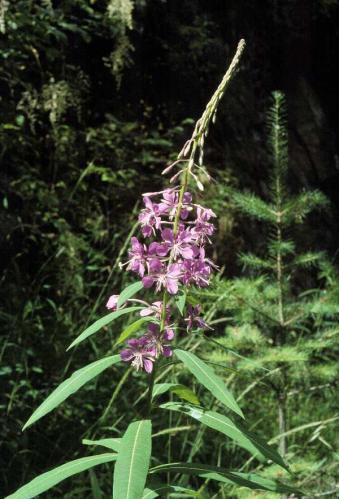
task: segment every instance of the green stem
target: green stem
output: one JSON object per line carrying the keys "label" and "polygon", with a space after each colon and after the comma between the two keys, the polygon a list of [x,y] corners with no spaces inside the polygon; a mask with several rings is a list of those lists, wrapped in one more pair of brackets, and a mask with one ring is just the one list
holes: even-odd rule
{"label": "green stem", "polygon": [[151,414],[152,406],[152,397],[155,380],[155,363],[153,366],[153,369],[150,375],[149,380],[148,395],[147,402],[147,406],[146,417],[149,418]]}

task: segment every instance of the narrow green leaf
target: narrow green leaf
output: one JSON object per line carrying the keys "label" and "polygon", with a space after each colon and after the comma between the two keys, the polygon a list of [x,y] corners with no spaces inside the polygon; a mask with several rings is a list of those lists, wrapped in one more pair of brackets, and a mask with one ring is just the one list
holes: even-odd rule
{"label": "narrow green leaf", "polygon": [[244,418],[243,414],[230,391],[227,388],[224,383],[214,372],[212,368],[195,355],[193,353],[178,349],[175,349],[175,354],[184,364],[203,386],[211,392],[213,396],[234,412]]}
{"label": "narrow green leaf", "polygon": [[152,394],[152,398],[154,398],[163,394],[170,390],[171,387],[176,386],[178,386],[174,383],[160,383],[154,385]]}
{"label": "narrow green leaf", "polygon": [[34,412],[22,429],[24,430],[35,422],[58,406],[66,399],[73,394],[89,381],[98,375],[107,368],[120,361],[120,355],[116,355],[107,357],[94,362],[76,371],[67,379],[60,384],[47,398]]}
{"label": "narrow green leaf", "polygon": [[146,481],[151,454],[151,434],[152,428],[150,420],[143,420],[131,423],[122,438],[120,448],[114,473],[113,488],[113,495],[114,499],[141,499]]}
{"label": "narrow green leaf", "polygon": [[239,445],[247,450],[255,456],[265,460],[268,459],[283,467],[288,471],[288,466],[280,455],[275,449],[258,437],[249,431],[240,423],[235,422],[223,415],[213,411],[206,411],[202,408],[189,406],[188,404],[183,404],[171,402],[170,403],[162,404],[160,407],[164,409],[177,411],[186,414],[199,421],[203,424],[224,434],[234,440]]}
{"label": "narrow green leaf", "polygon": [[153,317],[143,317],[134,322],[125,328],[119,336],[115,343],[115,347],[116,346],[120,344],[126,340],[129,336],[139,330],[144,323],[149,322],[157,322],[155,318]]}
{"label": "narrow green leaf", "polygon": [[141,307],[129,307],[127,308],[119,309],[103,317],[84,330],[70,345],[67,349],[67,351],[76,345],[80,343],[90,336],[120,317],[124,315],[141,309]]}
{"label": "narrow green leaf", "polygon": [[181,315],[183,315],[184,309],[185,307],[187,294],[183,291],[174,296],[175,303]]}
{"label": "narrow green leaf", "polygon": [[155,384],[153,389],[152,396],[154,398],[168,391],[175,394],[180,398],[189,402],[196,405],[200,404],[199,400],[195,393],[189,388],[185,386],[180,384],[170,383],[161,383],[159,384]]}
{"label": "narrow green leaf", "polygon": [[113,461],[117,458],[117,454],[107,453],[93,456],[90,456],[74,460],[62,465],[35,478],[31,481],[6,498],[7,499],[31,499],[41,494],[67,478],[74,475],[91,468],[100,464],[107,463]]}
{"label": "narrow green leaf", "polygon": [[116,452],[119,452],[121,440],[121,438],[105,438],[107,439],[93,440],[83,439],[81,444],[88,445],[101,446],[112,450]]}
{"label": "narrow green leaf", "polygon": [[90,469],[89,472],[90,479],[91,485],[92,498],[95,499],[103,499],[103,496],[102,491],[100,487],[98,479],[93,469]]}
{"label": "narrow green leaf", "polygon": [[288,485],[262,477],[253,473],[244,473],[229,471],[222,468],[209,465],[188,463],[171,463],[154,467],[148,472],[151,474],[166,472],[181,473],[181,474],[196,475],[206,479],[218,481],[229,484],[234,484],[256,490],[263,490],[284,493],[288,493],[301,494],[302,492]]}
{"label": "narrow green leaf", "polygon": [[142,281],[138,281],[138,282],[132,284],[128,286],[120,293],[117,305],[118,308],[122,306],[125,302],[133,296],[139,291],[144,288],[143,287]]}

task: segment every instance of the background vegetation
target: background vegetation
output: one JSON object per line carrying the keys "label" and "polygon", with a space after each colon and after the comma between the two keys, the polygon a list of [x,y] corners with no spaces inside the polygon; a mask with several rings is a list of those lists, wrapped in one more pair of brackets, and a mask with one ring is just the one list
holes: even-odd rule
{"label": "background vegetation", "polygon": [[[247,39],[247,47],[240,71],[219,109],[218,119],[207,141],[207,168],[216,181],[206,187],[208,202],[219,215],[213,255],[222,270],[212,289],[204,294],[204,312],[216,323],[201,354],[228,367],[223,374],[245,407],[248,419],[259,434],[277,443],[298,474],[298,484],[308,491],[308,497],[336,497],[335,438],[338,312],[338,285],[337,255],[339,223],[338,123],[338,67],[335,63],[338,40],[339,10],[336,0],[263,1],[123,0],[0,0],[1,172],[0,183],[1,321],[1,434],[0,473],[1,495],[5,495],[40,472],[79,455],[81,438],[101,437],[103,430],[117,437],[124,429],[124,413],[130,410],[145,386],[142,376],[129,375],[123,390],[111,397],[121,373],[114,369],[49,417],[22,435],[21,427],[36,406],[70,369],[74,370],[109,350],[111,331],[67,357],[64,349],[86,324],[104,313],[105,298],[127,283],[118,266],[133,231],[141,192],[161,186],[160,170],[179,150],[223,73],[240,36]],[[194,457],[205,444],[200,460],[246,469],[246,454],[232,448],[210,431],[196,435],[194,430],[181,440],[177,453]],[[286,93],[289,160],[278,172],[270,154],[267,115],[275,88]],[[108,471],[91,475],[87,482],[81,477],[55,490],[50,497],[88,497],[97,480],[105,498],[112,474]],[[286,203],[293,214],[285,231],[286,241],[275,242],[277,221],[268,216],[264,203]],[[287,326],[283,332],[272,311],[278,302],[279,285],[283,290]],[[272,175],[280,175],[288,196],[279,202],[270,188]],[[273,262],[279,250],[286,258],[286,271],[278,284]],[[255,497],[254,492],[224,490],[218,497]],[[296,194],[304,191],[316,193],[316,198],[307,193],[298,206]],[[162,449],[169,441],[158,438],[154,448]],[[276,477],[280,472],[273,466],[265,471]],[[318,204],[324,208],[305,215]],[[280,144],[286,161],[286,143]]]}

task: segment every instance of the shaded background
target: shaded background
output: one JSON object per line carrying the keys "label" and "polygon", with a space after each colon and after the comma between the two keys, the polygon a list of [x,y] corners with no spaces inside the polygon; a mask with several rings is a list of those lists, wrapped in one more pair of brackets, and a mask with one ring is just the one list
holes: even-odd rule
{"label": "shaded background", "polygon": [[[106,409],[112,378],[105,374],[95,391],[89,389],[71,404],[22,436],[20,429],[33,408],[68,369],[72,360],[72,370],[98,355],[93,344],[76,352],[68,363],[63,350],[86,323],[103,314],[106,297],[121,286],[125,278],[117,267],[117,258],[134,223],[141,192],[162,186],[161,170],[183,145],[230,61],[240,37],[248,42],[240,69],[219,108],[218,118],[207,143],[207,167],[219,185],[247,188],[265,197],[268,172],[265,119],[272,90],[279,89],[287,94],[290,151],[289,185],[293,193],[304,188],[317,188],[327,195],[332,206],[324,214],[313,216],[302,232],[302,246],[326,251],[335,262],[339,236],[338,101],[338,73],[339,11],[337,0],[235,1],[152,0],[116,2],[76,0],[0,2],[1,209],[0,214],[1,316],[1,481],[7,492],[45,468],[75,456],[85,429]],[[257,225],[239,223],[227,209],[227,199],[213,186],[207,191],[212,203],[219,196],[219,226],[214,255],[229,277],[240,275],[235,255],[243,249],[257,250],[261,243]],[[105,339],[99,351],[106,352],[110,341]],[[126,393],[124,403],[130,404]]]}

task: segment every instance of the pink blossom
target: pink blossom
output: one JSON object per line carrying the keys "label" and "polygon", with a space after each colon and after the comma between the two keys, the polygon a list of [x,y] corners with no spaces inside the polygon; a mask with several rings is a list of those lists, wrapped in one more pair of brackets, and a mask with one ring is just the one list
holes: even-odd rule
{"label": "pink blossom", "polygon": [[199,304],[193,307],[193,306],[189,304],[187,309],[188,315],[186,319],[185,317],[185,322],[187,322],[187,329],[192,329],[195,325],[200,328],[205,329],[212,329],[200,316],[201,311],[201,307]]}
{"label": "pink blossom", "polygon": [[[170,219],[174,217],[177,209],[179,198],[178,194],[174,188],[170,188],[163,191],[163,197],[160,202],[159,206],[161,213],[167,213]],[[185,220],[188,216],[192,201],[192,196],[189,192],[185,192],[183,196],[183,202],[181,207],[181,211],[180,215],[181,219]]]}
{"label": "pink blossom", "polygon": [[128,347],[120,352],[120,356],[122,361],[127,362],[131,362],[131,365],[136,368],[136,370],[144,369],[147,373],[151,373],[153,369],[153,363],[155,359],[156,355],[156,349],[149,345],[145,337],[138,338],[140,339],[135,338],[127,341]]}
{"label": "pink blossom", "polygon": [[[145,308],[140,311],[140,316],[144,317],[146,316],[153,315],[158,319],[160,320],[162,316],[163,305],[163,301],[157,301],[152,303],[152,304]],[[165,323],[168,323],[170,315],[170,307],[166,305],[166,312]]]}
{"label": "pink blossom", "polygon": [[[180,256],[185,259],[191,259],[199,253],[197,246],[193,243],[193,239],[192,234],[189,229],[184,229],[181,227],[175,237],[172,229],[167,228],[162,231],[161,235],[164,242],[160,245],[164,253],[171,252],[171,257],[175,260]],[[158,253],[159,255],[160,248],[158,248]]]}
{"label": "pink blossom", "polygon": [[215,228],[213,224],[207,221],[212,217],[215,217],[213,210],[203,208],[199,206],[197,208],[197,217],[194,223],[194,227],[192,229],[192,233],[196,240],[197,244],[203,244],[206,240],[210,242],[209,238],[214,232]]}
{"label": "pink blossom", "polygon": [[150,288],[154,284],[156,284],[156,291],[159,292],[162,288],[166,288],[170,294],[176,294],[178,291],[178,282],[181,275],[181,268],[180,264],[175,263],[171,264],[167,267],[162,264],[160,260],[156,261],[154,259],[150,266],[150,274],[142,279],[143,284],[145,288]]}
{"label": "pink blossom", "polygon": [[111,295],[108,300],[106,304],[106,308],[110,310],[115,311],[117,308],[117,303],[120,295]]}
{"label": "pink blossom", "polygon": [[153,203],[149,197],[145,196],[143,199],[146,208],[142,210],[139,215],[139,221],[142,227],[142,232],[145,237],[149,237],[154,231],[154,227],[159,230],[161,223],[160,210],[158,204]]}
{"label": "pink blossom", "polygon": [[131,248],[128,253],[130,258],[127,269],[137,273],[142,277],[144,276],[146,266],[148,266],[152,258],[156,257],[158,245],[158,243],[154,242],[151,243],[148,248],[145,244],[140,243],[136,237],[131,237]]}
{"label": "pink blossom", "polygon": [[150,348],[154,349],[156,352],[155,357],[159,357],[159,355],[164,355],[162,356],[168,357],[172,355],[172,348],[168,345],[164,344],[164,340],[169,341],[174,338],[174,334],[173,330],[166,329],[161,333],[159,325],[154,323],[150,323],[148,327],[148,331],[143,337],[145,340],[145,344]]}

